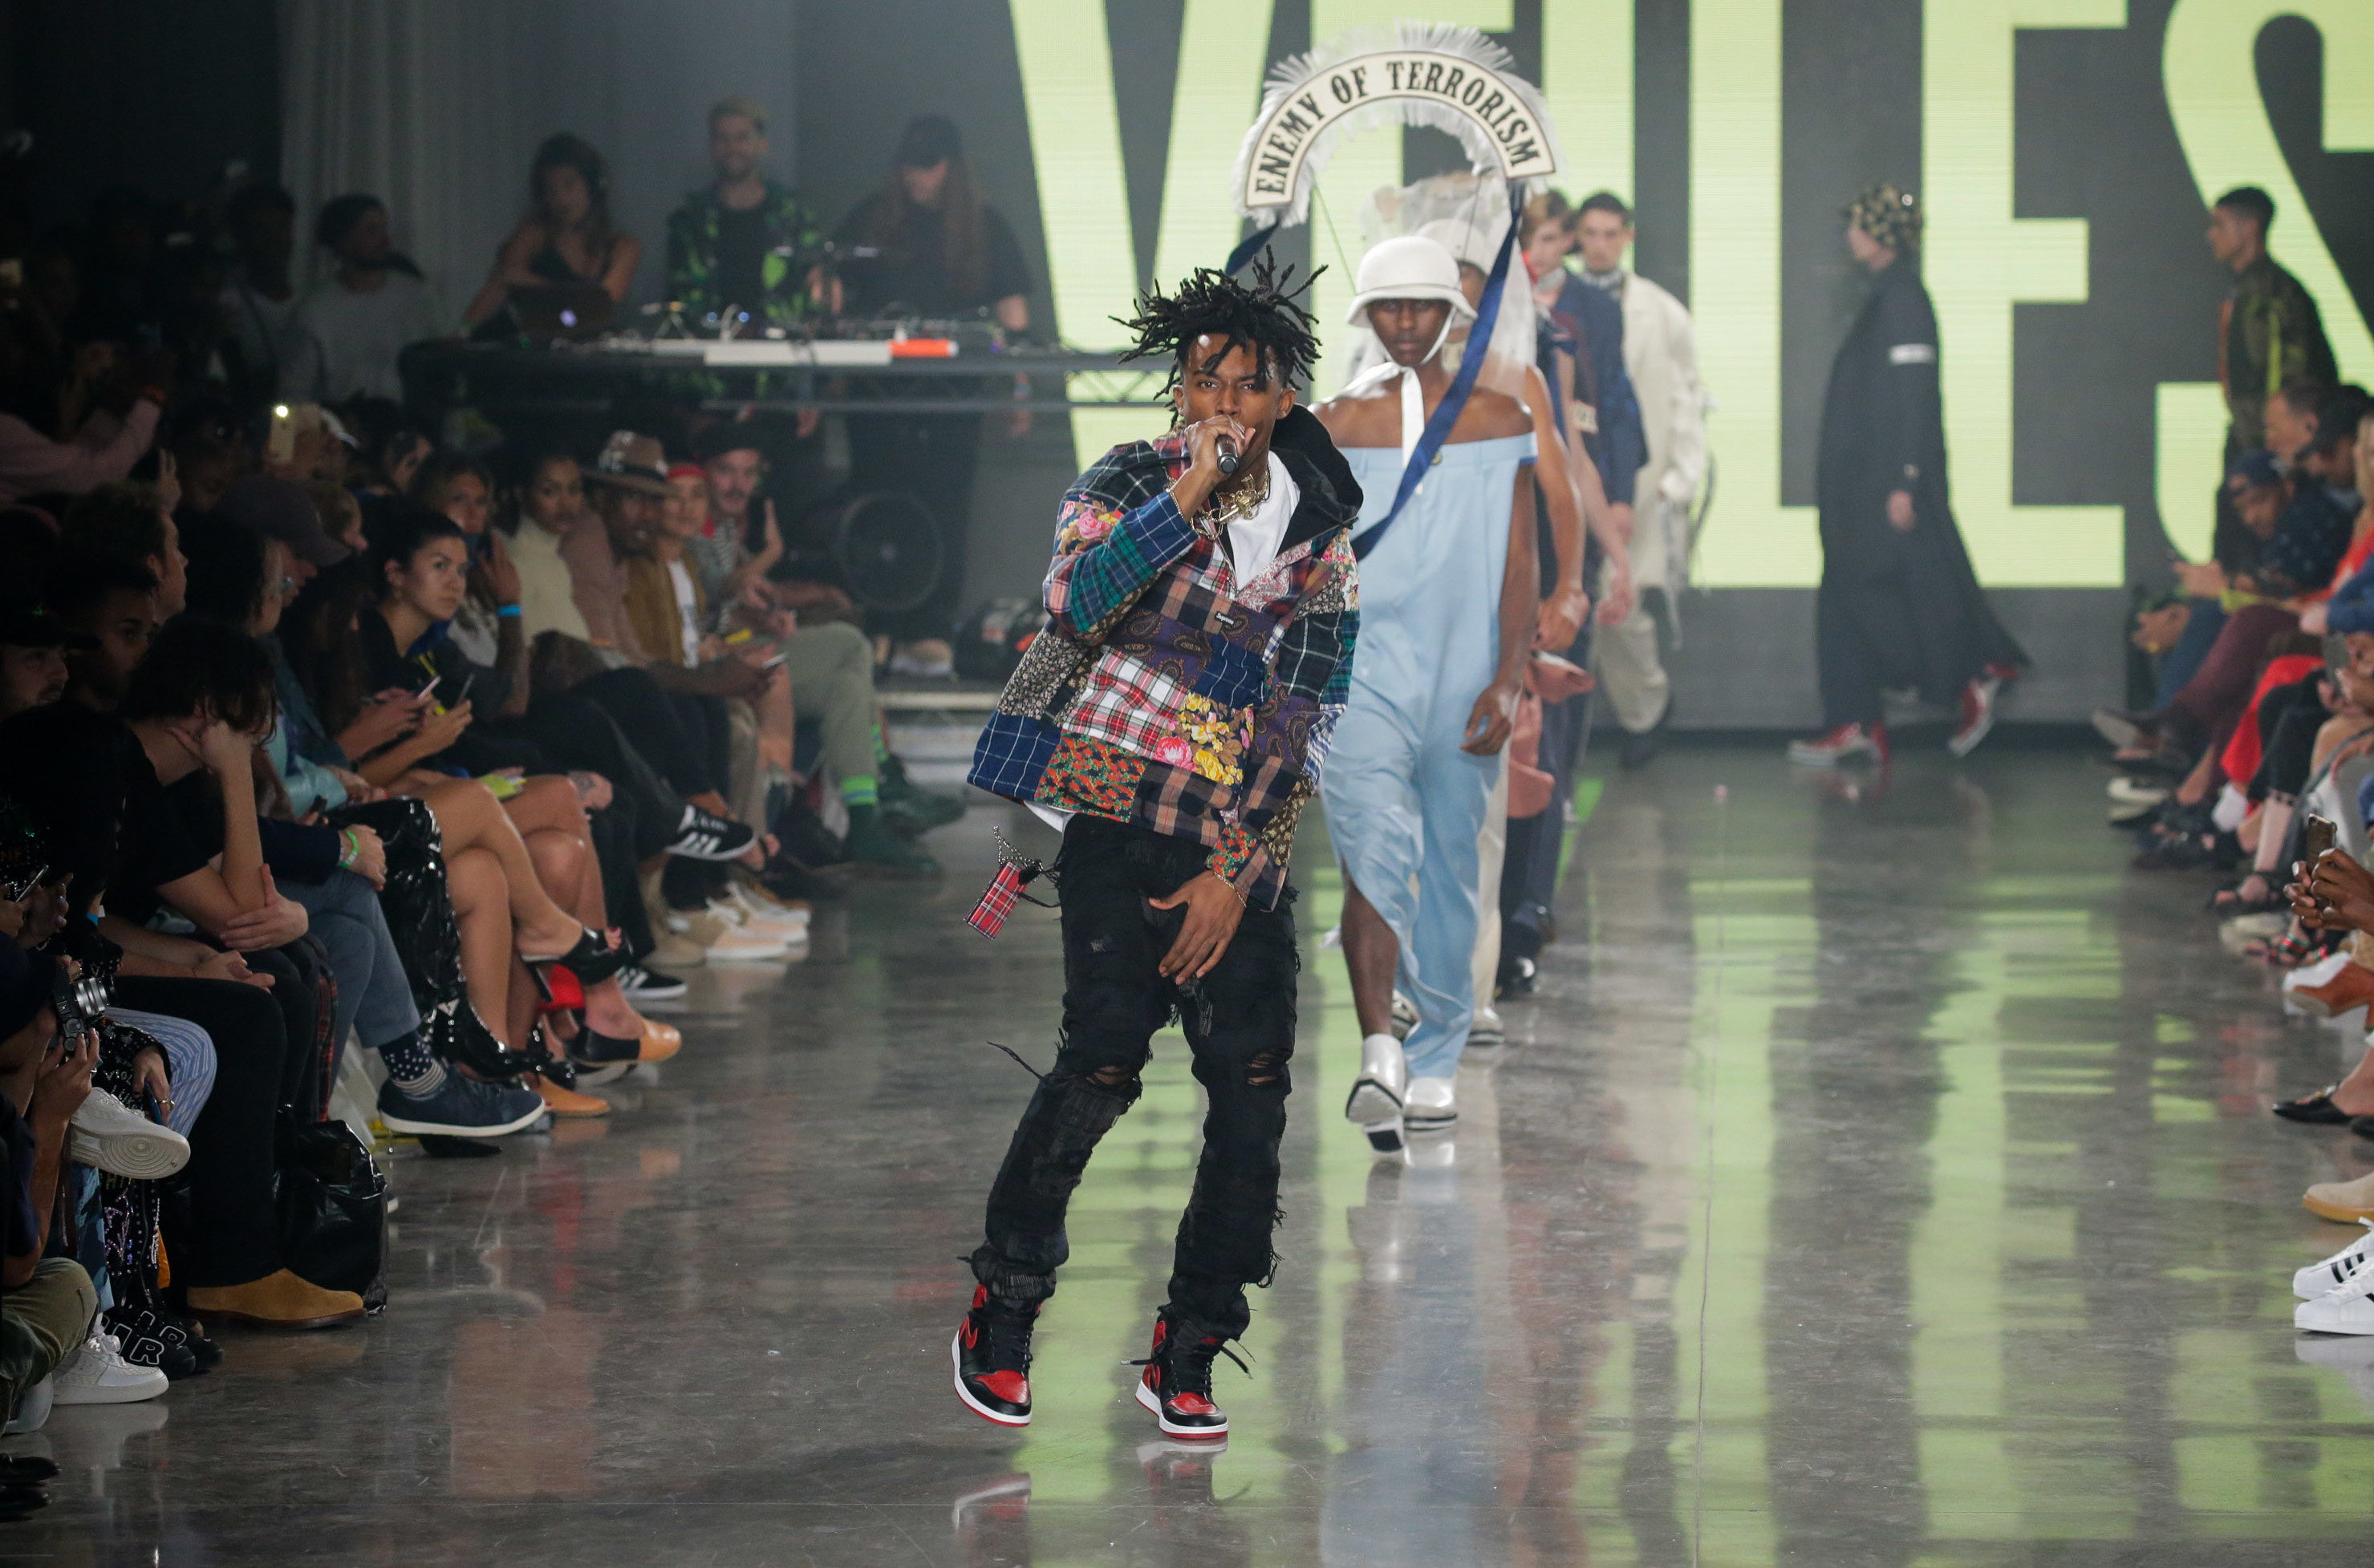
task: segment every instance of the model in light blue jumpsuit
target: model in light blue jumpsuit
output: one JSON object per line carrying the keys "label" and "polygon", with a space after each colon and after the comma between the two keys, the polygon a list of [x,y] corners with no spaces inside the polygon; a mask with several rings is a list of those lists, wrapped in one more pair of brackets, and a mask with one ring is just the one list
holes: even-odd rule
{"label": "model in light blue jumpsuit", "polygon": [[[1471,968],[1479,917],[1477,838],[1501,758],[1462,752],[1469,714],[1498,670],[1499,617],[1514,485],[1536,451],[1529,434],[1442,446],[1426,478],[1360,568],[1361,631],[1354,660],[1348,708],[1335,728],[1320,782],[1329,831],[1346,874],[1400,942],[1397,988],[1416,1004],[1420,1019],[1404,1046],[1410,1077],[1454,1077],[1475,1007]],[[1342,449],[1365,496],[1354,542],[1389,511],[1404,468],[1399,446]]]}

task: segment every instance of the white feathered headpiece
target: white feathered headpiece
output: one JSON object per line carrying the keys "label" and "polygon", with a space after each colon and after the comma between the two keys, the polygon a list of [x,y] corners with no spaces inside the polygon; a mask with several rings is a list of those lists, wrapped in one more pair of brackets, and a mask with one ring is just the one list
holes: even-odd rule
{"label": "white feathered headpiece", "polygon": [[1536,88],[1516,75],[1509,52],[1475,29],[1446,24],[1404,21],[1388,29],[1355,29],[1273,68],[1259,114],[1240,147],[1231,196],[1240,216],[1297,224],[1307,216],[1312,182],[1343,138],[1381,127],[1427,124],[1458,138],[1477,173],[1493,173],[1530,193],[1560,170],[1556,135]]}

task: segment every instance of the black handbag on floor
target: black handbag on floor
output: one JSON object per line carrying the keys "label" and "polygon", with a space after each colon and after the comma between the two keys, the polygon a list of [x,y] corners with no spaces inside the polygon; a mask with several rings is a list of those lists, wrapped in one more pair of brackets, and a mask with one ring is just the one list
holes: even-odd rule
{"label": "black handbag on floor", "polygon": [[301,1278],[323,1289],[352,1292],[362,1297],[367,1310],[375,1314],[386,1305],[386,1183],[367,1149],[343,1120],[305,1122],[280,1112],[276,1196],[284,1265]]}

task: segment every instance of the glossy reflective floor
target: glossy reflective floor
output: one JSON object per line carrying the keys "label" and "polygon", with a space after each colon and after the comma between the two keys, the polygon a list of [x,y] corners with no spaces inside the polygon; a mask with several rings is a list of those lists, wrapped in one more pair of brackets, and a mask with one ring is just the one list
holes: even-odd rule
{"label": "glossy reflective floor", "polygon": [[962,1412],[947,1389],[947,1352],[983,1190],[1030,1083],[987,1039],[1046,1060],[1059,959],[1052,919],[1026,907],[994,945],[959,924],[987,871],[990,826],[1038,831],[988,808],[934,838],[952,872],[934,892],[874,884],[823,918],[814,956],[787,969],[703,974],[688,1010],[685,1056],[615,1094],[620,1112],[469,1163],[399,1159],[394,1305],[364,1328],[294,1339],[228,1332],[225,1366],[148,1406],[61,1410],[36,1440],[67,1467],[46,1515],[0,1529],[0,1558],[100,1563],[1663,1564],[2363,1564],[2374,1548],[2374,1341],[2296,1340],[2287,1274],[2347,1237],[2296,1206],[2303,1184],[2368,1168],[2346,1136],[2275,1124],[2265,1097],[2325,1082],[2349,1041],[2325,1026],[2282,1021],[2268,980],[2218,954],[2194,882],[2128,872],[2083,757],[2066,752],[1908,757],[1885,792],[1852,799],[1758,751],[1684,750],[1607,785],[1572,840],[1565,927],[1539,1000],[1510,1007],[1510,1044],[1468,1056],[1460,1130],[1405,1163],[1379,1161],[1337,1115],[1357,1044],[1337,956],[1316,949],[1340,897],[1315,823],[1304,848],[1306,967],[1278,1280],[1256,1303],[1250,1377],[1219,1369],[1236,1434],[1216,1457],[1163,1445],[1128,1395],[1192,1164],[1198,1104],[1179,1040],[1161,1042],[1146,1097],[1106,1142],[1074,1208],[1074,1260],[1041,1328],[1035,1426],[1008,1433]]}

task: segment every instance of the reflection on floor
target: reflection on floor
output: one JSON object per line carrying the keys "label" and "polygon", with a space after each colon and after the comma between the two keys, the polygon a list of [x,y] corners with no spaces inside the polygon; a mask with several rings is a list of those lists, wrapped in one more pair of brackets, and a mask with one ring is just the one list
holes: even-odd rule
{"label": "reflection on floor", "polygon": [[1040,1331],[1036,1426],[1007,1433],[963,1413],[946,1385],[981,1199],[1029,1082],[987,1039],[1047,1058],[1060,954],[1051,918],[1026,907],[994,945],[959,923],[987,871],[993,822],[1022,843],[1032,825],[985,809],[934,839],[952,874],[924,895],[877,883],[828,914],[805,965],[700,977],[677,1062],[612,1092],[621,1112],[470,1163],[401,1162],[393,1307],[361,1330],[294,1339],[233,1334],[224,1367],[148,1406],[62,1410],[32,1443],[67,1466],[46,1515],[0,1529],[0,1550],[105,1563],[1757,1564],[2359,1564],[2374,1509],[2374,1340],[2295,1340],[2288,1271],[2345,1239],[2296,1206],[2304,1183],[2366,1169],[2345,1135],[2275,1124],[2264,1096],[2322,1083],[2349,1040],[2278,1016],[2268,981],[2217,955],[2192,883],[2128,872],[2083,762],[2064,753],[1907,759],[1884,792],[1793,775],[1768,752],[1682,751],[1608,787],[1577,837],[1542,996],[1509,1008],[1510,1044],[1467,1059],[1459,1130],[1386,1164],[1337,1115],[1357,1045],[1337,955],[1315,950],[1341,896],[1314,824],[1302,860],[1306,968],[1278,1281],[1256,1304],[1249,1377],[1219,1368],[1235,1434],[1219,1454],[1161,1440],[1128,1396],[1191,1168],[1197,1098],[1177,1038],[1160,1044],[1146,1098],[1106,1141],[1074,1209],[1074,1258]]}

